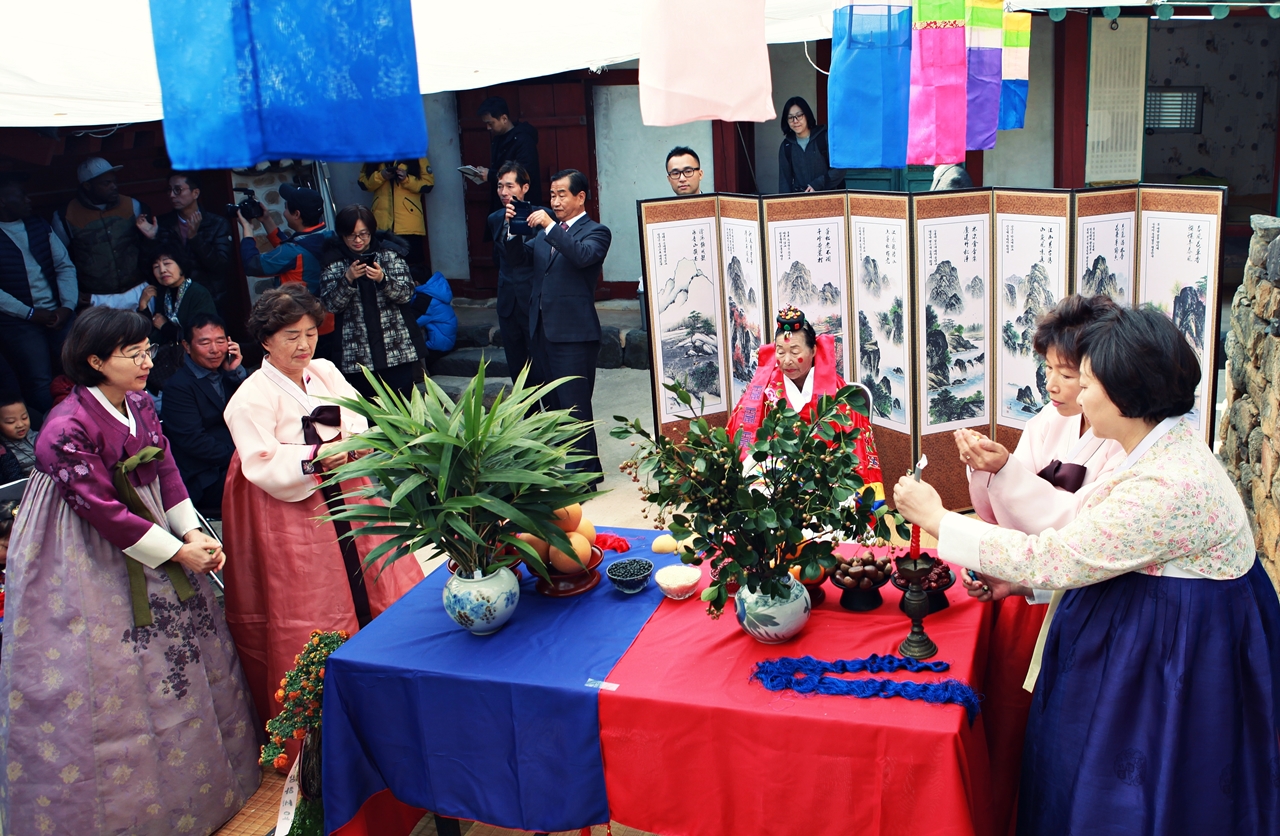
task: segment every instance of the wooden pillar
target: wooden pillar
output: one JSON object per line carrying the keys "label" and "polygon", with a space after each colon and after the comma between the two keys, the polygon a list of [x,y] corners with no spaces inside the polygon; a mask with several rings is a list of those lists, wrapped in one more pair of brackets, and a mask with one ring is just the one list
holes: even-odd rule
{"label": "wooden pillar", "polygon": [[965,169],[970,176],[975,187],[981,187],[983,184],[983,172],[984,152],[980,150],[966,150]]}
{"label": "wooden pillar", "polygon": [[739,123],[714,120],[712,124],[713,153],[715,180],[714,184],[704,183],[704,191],[730,192],[744,194],[755,194],[757,190],[754,175],[754,123]]}
{"label": "wooden pillar", "polygon": [[1058,188],[1079,188],[1085,185],[1085,174],[1089,49],[1089,15],[1069,12],[1064,20],[1055,24],[1054,185]]}

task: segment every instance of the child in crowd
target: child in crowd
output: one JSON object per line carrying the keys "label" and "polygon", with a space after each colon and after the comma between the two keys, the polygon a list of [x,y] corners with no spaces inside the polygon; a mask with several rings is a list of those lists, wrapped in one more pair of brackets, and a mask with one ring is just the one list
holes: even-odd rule
{"label": "child in crowd", "polygon": [[21,397],[11,394],[0,394],[0,444],[7,453],[15,457],[20,468],[20,473],[12,478],[23,478],[29,475],[35,463],[35,455],[34,446],[38,433],[32,429],[28,411]]}

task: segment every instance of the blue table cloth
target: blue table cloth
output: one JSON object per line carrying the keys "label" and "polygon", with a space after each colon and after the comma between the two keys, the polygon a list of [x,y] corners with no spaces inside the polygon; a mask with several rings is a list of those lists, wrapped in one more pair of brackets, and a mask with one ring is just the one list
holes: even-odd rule
{"label": "blue table cloth", "polygon": [[[328,658],[323,701],[323,775],[326,833],[350,821],[368,798],[387,788],[402,802],[443,815],[529,831],[562,831],[609,821],[596,700],[603,682],[663,599],[654,581],[636,595],[623,595],[603,576],[597,588],[573,598],[552,599],[537,593],[527,568],[521,583],[521,599],[511,620],[497,634],[477,638],[455,624],[442,609],[442,590],[449,574],[442,569],[434,572]],[[659,567],[679,562],[675,555],[654,555],[650,546],[660,531],[605,528],[632,543],[628,553],[606,552],[600,571],[616,559],[645,556]]]}

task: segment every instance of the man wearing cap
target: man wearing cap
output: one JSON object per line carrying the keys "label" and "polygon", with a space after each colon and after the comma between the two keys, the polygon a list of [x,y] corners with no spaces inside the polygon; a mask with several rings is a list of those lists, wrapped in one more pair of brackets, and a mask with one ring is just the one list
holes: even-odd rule
{"label": "man wearing cap", "polygon": [[140,235],[135,218],[148,213],[147,207],[137,200],[119,193],[116,173],[124,166],[114,166],[98,156],[82,161],[77,172],[80,186],[76,196],[54,219],[53,230],[67,247],[77,271],[81,302],[128,310],[136,310],[146,279],[139,268]]}
{"label": "man wearing cap", "polygon": [[[274,248],[264,253],[259,252],[253,231],[253,224],[240,213],[236,215],[240,231],[241,261],[247,276],[276,276],[280,283],[303,282],[312,294],[319,297],[319,283],[322,266],[320,255],[324,242],[331,234],[324,222],[324,202],[320,193],[312,189],[285,183],[278,189],[285,202],[284,217],[289,230],[281,230],[265,207],[260,219]],[[327,314],[320,327],[316,355],[336,362],[340,357],[339,335],[334,329],[334,316]]]}

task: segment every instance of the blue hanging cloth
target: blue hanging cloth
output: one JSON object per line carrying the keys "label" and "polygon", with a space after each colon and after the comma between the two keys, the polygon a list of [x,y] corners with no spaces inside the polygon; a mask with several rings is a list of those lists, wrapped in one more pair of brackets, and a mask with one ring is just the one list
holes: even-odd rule
{"label": "blue hanging cloth", "polygon": [[912,32],[912,13],[909,5],[868,5],[858,2],[835,9],[833,21],[831,72],[828,79],[829,139],[831,166],[837,168],[906,168]]}
{"label": "blue hanging cloth", "polygon": [[319,2],[315,0],[150,0],[151,18],[163,103],[166,146],[175,170],[249,167],[263,160],[294,158],[357,162],[422,157],[427,154],[427,134],[418,77],[410,0],[364,0],[358,3]]}

